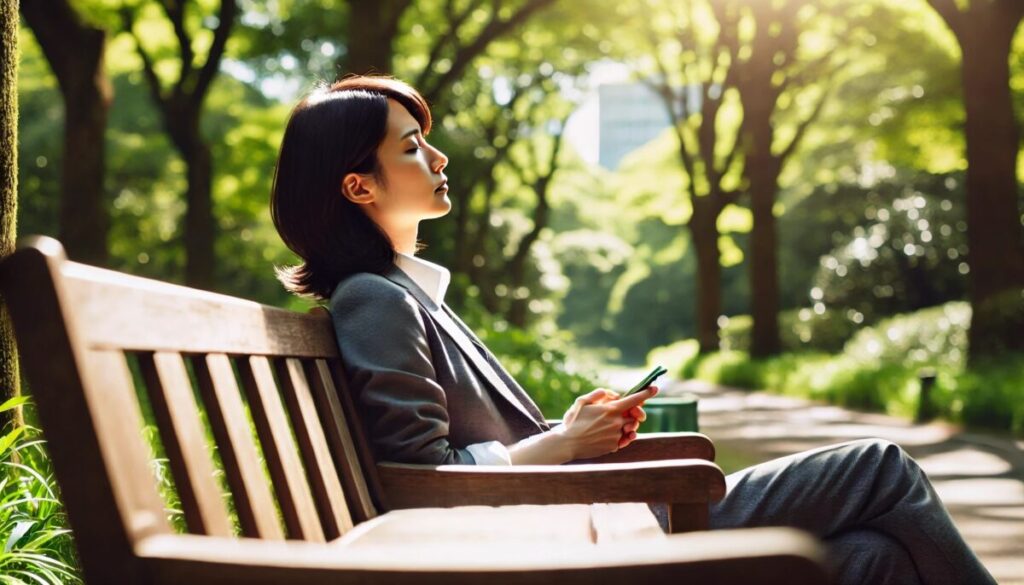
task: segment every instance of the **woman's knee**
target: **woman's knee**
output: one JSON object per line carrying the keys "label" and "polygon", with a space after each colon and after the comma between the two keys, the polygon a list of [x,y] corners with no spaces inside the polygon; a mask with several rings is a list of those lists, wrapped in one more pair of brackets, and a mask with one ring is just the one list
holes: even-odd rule
{"label": "woman's knee", "polygon": [[896,539],[882,532],[868,529],[858,529],[846,532],[830,538],[825,541],[828,547],[828,559],[838,584],[916,585],[921,582],[912,558],[906,548]]}
{"label": "woman's knee", "polygon": [[859,460],[865,458],[880,466],[886,463],[893,463],[903,465],[912,461],[907,453],[897,444],[889,440],[878,438],[868,438],[849,442],[847,445],[854,457]]}

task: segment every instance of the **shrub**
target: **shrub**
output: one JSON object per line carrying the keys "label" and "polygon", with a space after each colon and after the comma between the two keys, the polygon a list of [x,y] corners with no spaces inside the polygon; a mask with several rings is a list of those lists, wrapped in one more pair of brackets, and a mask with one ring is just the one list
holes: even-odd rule
{"label": "shrub", "polygon": [[696,377],[702,379],[713,380],[725,385],[751,389],[761,387],[760,369],[758,364],[751,361],[747,353],[738,351],[724,351],[709,355],[700,361],[696,368]]}
{"label": "shrub", "polygon": [[[8,431],[0,437],[0,540],[3,546],[0,550],[0,581],[13,584],[50,584],[81,583],[72,539],[44,443],[37,428],[25,425]],[[25,403],[26,398],[14,398],[0,405],[0,413]]]}
{"label": "shrub", "polygon": [[957,369],[962,369],[967,351],[967,338],[971,317],[971,308],[966,302],[953,302],[943,305],[882,320],[872,327],[864,327],[843,347],[843,354],[859,362],[902,365],[908,368],[948,366]]}
{"label": "shrub", "polygon": [[688,364],[696,359],[699,353],[699,342],[694,339],[685,339],[669,345],[656,348],[649,352],[646,359],[647,367],[652,368],[656,365],[662,365],[670,372],[681,376]]}
{"label": "shrub", "polygon": [[[809,308],[782,311],[779,315],[780,340],[784,351],[821,351],[836,352],[842,349],[845,342],[853,336],[859,326],[853,319],[855,315],[828,309],[819,314]],[[738,315],[729,318],[720,331],[721,346],[723,350],[749,351],[750,347],[753,321],[749,315]]]}
{"label": "shrub", "polygon": [[[1005,352],[997,359],[977,364],[966,370],[967,335],[971,317],[971,307],[962,301],[952,303],[886,319],[870,327],[864,327],[846,343],[839,355],[811,352],[788,353],[765,360],[753,360],[743,351],[724,351],[690,359],[682,365],[683,377],[695,377],[735,387],[766,389],[786,394],[823,400],[858,409],[879,410],[898,416],[911,417],[918,413],[921,391],[921,374],[931,370],[937,377],[930,399],[929,409],[943,417],[972,426],[1011,431],[1024,436],[1024,354]],[[670,355],[681,350],[674,345],[652,351],[651,355]]]}
{"label": "shrub", "polygon": [[969,371],[957,372],[947,371],[939,373],[932,399],[933,406],[939,411],[958,421],[974,426],[1007,430],[1024,437],[1024,354],[1005,354],[1000,361],[981,364]]}

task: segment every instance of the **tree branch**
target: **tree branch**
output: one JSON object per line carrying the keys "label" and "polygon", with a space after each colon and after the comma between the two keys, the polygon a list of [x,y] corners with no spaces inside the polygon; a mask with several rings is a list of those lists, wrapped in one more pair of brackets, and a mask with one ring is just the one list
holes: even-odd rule
{"label": "tree branch", "polygon": [[726,176],[737,158],[737,154],[742,150],[741,143],[742,131],[743,125],[741,120],[734,143],[733,147],[726,156],[726,157],[721,167],[716,172],[720,180]]}
{"label": "tree branch", "polygon": [[819,118],[827,101],[834,89],[829,83],[840,68],[836,68],[828,77],[825,84],[825,88],[810,115],[799,124],[795,133],[790,142],[776,158],[780,168],[785,162],[795,151],[809,127]]}
{"label": "tree branch", "polygon": [[143,74],[154,100],[162,109],[166,109],[167,105],[167,99],[165,95],[159,78],[156,74],[152,60],[144,48],[139,37],[135,34],[134,29],[135,14],[133,8],[124,5],[120,11],[120,15],[123,23],[124,29],[133,39],[135,43],[137,51],[143,64]]}
{"label": "tree branch", "polygon": [[716,217],[726,207],[731,204],[736,204],[743,192],[739,190],[727,190],[725,191],[719,191],[719,195],[716,201]]}
{"label": "tree branch", "polygon": [[423,94],[428,102],[434,102],[439,94],[447,88],[455,80],[459,78],[471,62],[485,50],[490,43],[525,21],[536,12],[552,4],[555,0],[527,0],[523,6],[508,18],[503,20],[499,18],[497,12],[477,37],[470,43],[457,48],[450,68],[436,79]]}
{"label": "tree branch", "polygon": [[21,0],[20,12],[33,32],[56,77],[62,86],[74,74],[73,55],[81,51],[81,45],[87,41],[87,35],[100,31],[86,24],[73,9],[69,3],[63,0]]}
{"label": "tree branch", "polygon": [[[675,92],[671,87],[666,79],[663,83],[657,84],[648,80],[641,81],[658,94],[668,113],[674,131],[678,140],[680,157],[685,171],[690,180],[691,191],[695,196],[694,161],[689,149],[685,136],[684,126],[686,122],[686,113],[685,96],[681,100],[684,116],[679,116],[675,111],[677,99]],[[656,60],[662,68],[661,59],[656,57]]]}
{"label": "tree branch", "polygon": [[474,0],[468,4],[465,10],[457,14],[454,11],[455,0],[446,0],[445,12],[449,15],[447,19],[450,25],[443,35],[439,36],[428,56],[427,63],[415,80],[414,87],[424,87],[430,75],[444,48],[458,38],[458,31],[472,13],[482,4],[483,0]]}
{"label": "tree branch", "polygon": [[833,60],[833,53],[829,52],[819,56],[794,73],[785,75],[783,81],[778,87],[778,95],[780,95],[790,87],[796,85],[798,86],[810,79],[816,79],[822,77],[822,70],[829,70],[824,76],[831,77],[839,67],[826,67]]}
{"label": "tree branch", "polygon": [[566,124],[571,114],[571,112],[561,117],[558,121],[559,125],[559,131],[555,136],[551,154],[549,158],[548,169],[544,176],[550,181],[557,169],[557,160],[562,147]]}
{"label": "tree branch", "polygon": [[191,94],[191,100],[194,106],[198,106],[203,100],[211,82],[219,69],[220,63],[237,14],[237,5],[236,0],[222,0],[218,16],[219,21],[214,33],[214,39],[209,50],[206,60],[198,74],[196,83]]}
{"label": "tree branch", "polygon": [[961,35],[962,31],[962,20],[963,16],[956,4],[955,0],[927,0],[933,8],[944,20],[958,39]]}
{"label": "tree branch", "polygon": [[180,57],[181,61],[178,81],[174,85],[174,93],[180,93],[182,88],[193,74],[194,53],[191,46],[192,40],[184,26],[185,0],[163,0],[161,4],[168,19],[171,23],[180,48]]}
{"label": "tree branch", "polygon": [[1019,0],[1002,0],[1001,5],[1007,10],[1010,15],[1011,19],[1015,19],[1019,23],[1020,19],[1024,19],[1024,2],[1020,2]]}

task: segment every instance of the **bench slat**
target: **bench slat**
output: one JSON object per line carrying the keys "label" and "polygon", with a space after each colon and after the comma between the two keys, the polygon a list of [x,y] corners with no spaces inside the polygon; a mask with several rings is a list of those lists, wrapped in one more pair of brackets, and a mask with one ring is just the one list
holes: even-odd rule
{"label": "bench slat", "polygon": [[66,261],[61,267],[68,305],[74,307],[83,343],[91,347],[143,351],[165,350],[186,353],[211,353],[273,355],[289,355],[314,358],[338,356],[338,349],[329,317],[294,312],[216,293],[206,292]]}
{"label": "bench slat", "polygon": [[296,539],[316,541],[324,541],[324,536],[310,490],[297,455],[297,448],[291,434],[268,360],[261,356],[249,356],[238,360],[239,370],[257,432],[261,442],[289,536]]}
{"label": "bench slat", "polygon": [[[119,351],[85,351],[81,365],[84,376],[82,391],[86,394],[88,407],[107,469],[116,472],[108,472],[118,505],[125,517],[127,532],[137,537],[155,533],[170,533],[171,529],[164,512],[164,503],[160,497],[152,470],[148,464],[150,457],[142,438],[143,418],[133,387],[132,377],[125,354]],[[63,412],[67,425],[76,425],[75,417],[85,413]]]}
{"label": "bench slat", "polygon": [[[350,498],[349,504],[356,521],[361,522],[374,518],[378,513],[371,497],[364,470],[357,453],[357,448],[349,427],[346,423],[347,418],[331,375],[331,369],[326,360],[316,360],[305,364],[307,377],[321,417],[321,422],[332,447],[337,468],[341,470],[346,493]],[[381,489],[375,493],[383,493]]]}
{"label": "bench slat", "polygon": [[232,492],[242,534],[248,537],[271,539],[283,539],[284,535],[277,517],[275,503],[261,465],[234,374],[228,357],[223,354],[212,354],[192,360],[203,401],[206,406],[209,421],[220,453],[228,483]]}
{"label": "bench slat", "polygon": [[138,355],[140,368],[144,377],[164,447],[175,482],[188,529],[191,533],[219,536],[232,536],[232,530],[226,507],[214,477],[214,470],[204,432],[198,416],[198,408],[182,356],[177,353],[162,352],[148,353]]}
{"label": "bench slat", "polygon": [[339,474],[333,463],[324,432],[318,417],[302,362],[294,358],[273,360],[299,447],[323,525],[325,537],[330,541],[352,529],[353,524],[345,499],[345,494],[340,482]]}

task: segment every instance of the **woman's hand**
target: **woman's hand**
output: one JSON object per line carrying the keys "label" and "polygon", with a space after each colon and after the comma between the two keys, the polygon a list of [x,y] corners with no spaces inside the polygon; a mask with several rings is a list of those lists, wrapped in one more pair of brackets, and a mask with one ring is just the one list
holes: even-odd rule
{"label": "woman's hand", "polygon": [[656,394],[658,389],[653,386],[620,400],[617,393],[606,389],[600,388],[578,398],[565,414],[562,425],[556,429],[568,443],[573,459],[597,457],[623,448],[635,439],[639,423],[647,417],[640,405]]}

